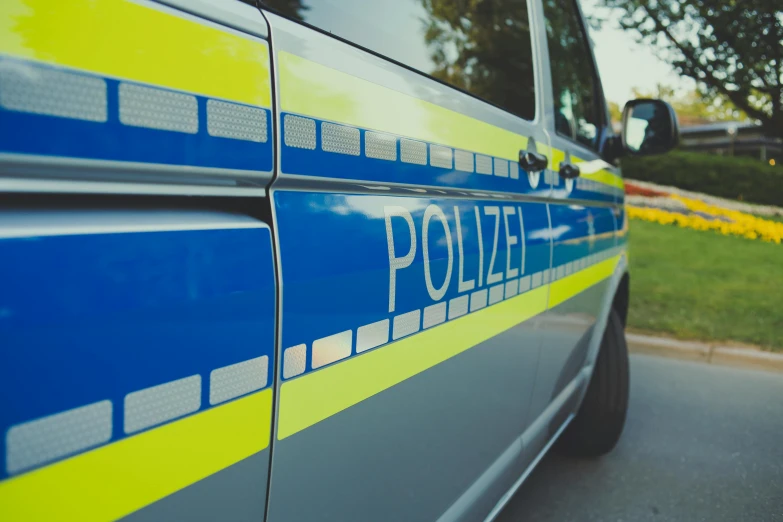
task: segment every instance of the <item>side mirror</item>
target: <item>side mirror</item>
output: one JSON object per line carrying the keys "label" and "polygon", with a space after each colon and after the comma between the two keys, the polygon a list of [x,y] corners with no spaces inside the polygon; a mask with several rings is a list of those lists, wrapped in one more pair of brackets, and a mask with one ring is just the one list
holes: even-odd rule
{"label": "side mirror", "polygon": [[629,101],[624,107],[622,122],[622,144],[625,153],[635,156],[662,154],[674,148],[679,143],[679,130],[675,111],[668,103],[655,99],[638,99]]}

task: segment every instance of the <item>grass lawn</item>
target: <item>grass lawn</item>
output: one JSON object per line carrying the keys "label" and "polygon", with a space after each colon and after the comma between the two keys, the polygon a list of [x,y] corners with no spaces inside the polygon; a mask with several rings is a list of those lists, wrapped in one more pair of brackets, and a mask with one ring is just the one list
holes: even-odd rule
{"label": "grass lawn", "polygon": [[653,332],[660,332],[680,338],[713,341],[735,341],[758,345],[770,350],[783,351],[783,245],[762,242],[634,220],[630,229],[631,297],[628,327]]}

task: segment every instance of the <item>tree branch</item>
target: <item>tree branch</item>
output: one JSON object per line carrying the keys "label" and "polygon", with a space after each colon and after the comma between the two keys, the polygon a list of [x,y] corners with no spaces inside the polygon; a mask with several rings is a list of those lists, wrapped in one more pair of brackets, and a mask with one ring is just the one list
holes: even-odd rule
{"label": "tree branch", "polygon": [[657,31],[664,34],[668,41],[681,53],[688,68],[698,76],[698,73],[702,73],[705,77],[699,79],[710,87],[715,89],[725,96],[736,106],[741,109],[752,118],[762,121],[765,126],[770,124],[771,119],[770,115],[750,104],[748,98],[737,91],[728,90],[724,82],[714,76],[714,74],[700,66],[694,55],[695,49],[690,49],[677,40],[668,28],[662,24],[660,20],[651,13],[646,5],[640,5],[646,14],[653,22]]}

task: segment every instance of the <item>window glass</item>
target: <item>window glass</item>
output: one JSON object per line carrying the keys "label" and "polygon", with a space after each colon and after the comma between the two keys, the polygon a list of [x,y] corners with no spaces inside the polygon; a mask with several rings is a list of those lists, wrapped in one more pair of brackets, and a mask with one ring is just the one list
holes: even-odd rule
{"label": "window glass", "polygon": [[543,0],[546,29],[552,78],[555,112],[555,126],[557,133],[572,139],[588,147],[596,149],[598,145],[599,132],[604,119],[600,94],[588,42],[574,0]]}
{"label": "window glass", "polygon": [[526,0],[263,0],[263,4],[285,16],[308,23],[473,94],[526,119],[534,119],[535,109],[533,63],[529,20]]}

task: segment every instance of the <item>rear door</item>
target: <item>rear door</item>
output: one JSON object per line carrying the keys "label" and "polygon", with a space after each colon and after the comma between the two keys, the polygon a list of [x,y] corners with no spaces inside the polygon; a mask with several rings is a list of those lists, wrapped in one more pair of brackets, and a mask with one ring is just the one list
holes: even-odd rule
{"label": "rear door", "polygon": [[[547,315],[542,323],[544,338],[532,414],[541,412],[564,391],[586,365],[594,327],[601,310],[607,305],[605,299],[616,256],[614,205],[622,185],[618,169],[604,161],[598,152],[609,131],[602,90],[585,28],[576,0],[542,0],[542,13],[549,67],[546,73],[549,86],[546,93],[555,114],[547,120],[552,139],[552,174],[553,187],[550,208],[553,243],[552,278]],[[577,393],[562,398],[567,403],[562,415],[569,414],[579,397]],[[578,168],[578,177],[568,178],[571,166]],[[555,430],[565,418],[558,418],[552,424]],[[583,387],[587,381],[583,379],[577,383]]]}
{"label": "rear door", "polygon": [[262,521],[269,473],[276,329],[276,280],[270,227],[260,219],[273,166],[270,59],[266,21],[257,9],[238,2],[167,0],[166,4],[144,0],[3,0],[0,4],[0,332],[0,520]]}
{"label": "rear door", "polygon": [[282,287],[279,382],[268,517],[271,522],[298,520],[430,520],[485,516],[521,472],[520,450],[540,343],[532,318],[546,309],[550,243],[544,178],[519,170],[518,153],[538,141],[539,150],[547,151],[526,1],[510,2],[512,9],[463,12],[449,2],[339,0],[304,2],[266,2],[284,16],[265,11],[271,31],[279,130],[279,172],[271,190]]}

